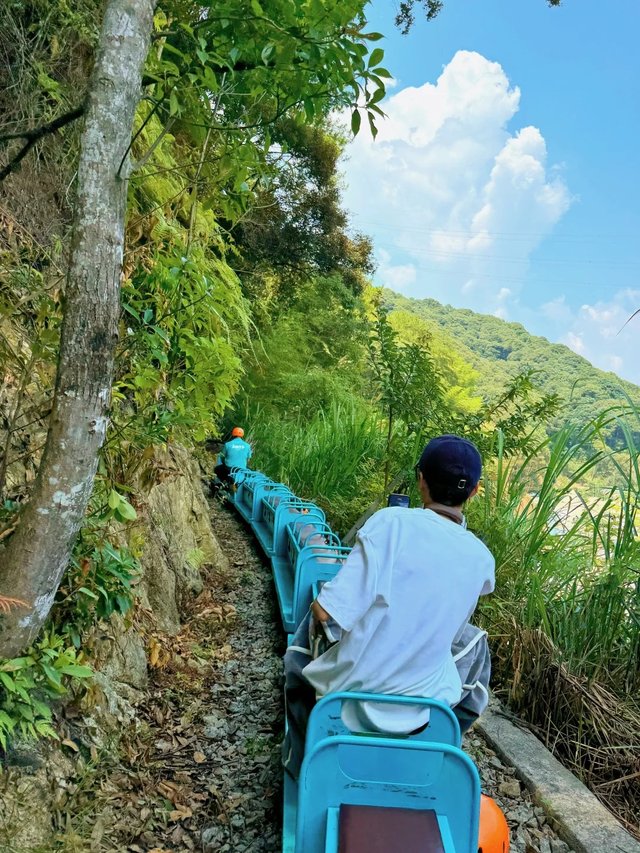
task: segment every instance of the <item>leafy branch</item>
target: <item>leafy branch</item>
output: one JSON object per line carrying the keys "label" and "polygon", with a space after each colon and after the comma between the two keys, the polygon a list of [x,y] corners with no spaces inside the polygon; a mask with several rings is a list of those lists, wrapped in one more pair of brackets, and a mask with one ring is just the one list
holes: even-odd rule
{"label": "leafy branch", "polygon": [[22,139],[26,140],[21,149],[14,155],[0,172],[0,182],[18,169],[21,162],[38,142],[46,136],[53,134],[79,118],[85,113],[87,104],[84,100],[80,105],[49,122],[36,128],[0,135],[0,144],[16,139]]}

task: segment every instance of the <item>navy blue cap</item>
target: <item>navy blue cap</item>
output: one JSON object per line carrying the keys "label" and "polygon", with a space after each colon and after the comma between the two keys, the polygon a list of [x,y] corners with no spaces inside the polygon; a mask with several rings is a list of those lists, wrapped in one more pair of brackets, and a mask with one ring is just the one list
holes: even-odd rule
{"label": "navy blue cap", "polygon": [[426,446],[420,458],[418,465],[434,498],[438,499],[433,493],[445,492],[449,502],[457,499],[460,504],[465,501],[480,480],[482,468],[481,456],[476,446],[470,440],[451,434],[434,438]]}

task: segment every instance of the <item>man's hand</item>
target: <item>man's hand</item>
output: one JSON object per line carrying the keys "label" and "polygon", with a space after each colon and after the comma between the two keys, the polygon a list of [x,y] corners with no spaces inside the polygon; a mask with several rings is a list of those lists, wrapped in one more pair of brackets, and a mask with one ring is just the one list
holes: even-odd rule
{"label": "man's hand", "polygon": [[320,605],[316,599],[312,602],[311,606],[311,610],[313,618],[316,622],[325,623],[331,620],[331,615]]}

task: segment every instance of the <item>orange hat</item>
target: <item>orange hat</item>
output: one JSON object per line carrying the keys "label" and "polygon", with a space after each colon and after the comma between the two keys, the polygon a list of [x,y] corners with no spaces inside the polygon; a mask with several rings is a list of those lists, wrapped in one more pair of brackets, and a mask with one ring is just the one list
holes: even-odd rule
{"label": "orange hat", "polygon": [[502,811],[494,800],[489,796],[481,794],[479,829],[478,853],[509,853],[510,839],[509,827]]}
{"label": "orange hat", "polygon": [[241,439],[244,435],[244,430],[240,427],[234,427],[231,433],[232,437],[241,437]]}

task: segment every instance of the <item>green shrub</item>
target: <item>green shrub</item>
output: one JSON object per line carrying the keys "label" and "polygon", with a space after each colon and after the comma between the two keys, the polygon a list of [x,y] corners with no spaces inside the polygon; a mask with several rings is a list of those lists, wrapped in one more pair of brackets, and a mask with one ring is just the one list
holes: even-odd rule
{"label": "green shrub", "polygon": [[78,541],[69,567],[60,587],[52,613],[52,618],[59,629],[69,636],[76,648],[80,648],[82,632],[99,620],[109,618],[114,612],[124,616],[132,608],[135,596],[135,586],[140,576],[139,562],[126,547],[117,548],[107,541],[96,540],[94,531],[89,533],[85,530]]}
{"label": "green shrub", "polygon": [[24,738],[58,737],[52,725],[51,703],[66,694],[72,679],[88,679],[92,674],[91,668],[82,663],[82,656],[66,637],[49,628],[38,642],[33,645],[23,657],[0,661],[0,745],[6,750],[10,737],[18,735]]}

